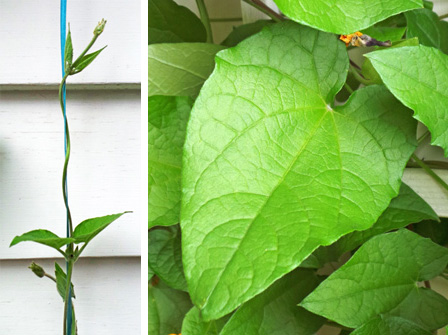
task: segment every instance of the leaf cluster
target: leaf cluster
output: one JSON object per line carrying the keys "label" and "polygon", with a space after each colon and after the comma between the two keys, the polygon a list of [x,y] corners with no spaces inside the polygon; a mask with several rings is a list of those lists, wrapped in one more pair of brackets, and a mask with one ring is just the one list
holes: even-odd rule
{"label": "leaf cluster", "polygon": [[[448,156],[448,27],[432,10],[432,2],[417,0],[372,0],[367,7],[363,1],[274,0],[284,16],[271,13],[258,1],[244,1],[268,13],[274,19],[239,26],[220,44],[205,43],[207,29],[198,28],[209,20],[202,10],[200,19],[173,1],[149,0],[149,71],[148,75],[149,215],[148,263],[149,267],[149,334],[213,335],[314,334],[324,325],[339,327],[342,334],[428,334],[448,324],[448,300],[430,287],[429,280],[446,274],[448,262],[447,225],[421,197],[402,181],[403,172],[412,160],[424,164],[414,153],[419,144],[417,133],[418,121],[428,128],[432,144],[442,148]],[[388,48],[369,47],[363,50],[364,62],[353,59],[357,50],[347,49],[338,34],[350,34],[358,31],[393,45]]]}

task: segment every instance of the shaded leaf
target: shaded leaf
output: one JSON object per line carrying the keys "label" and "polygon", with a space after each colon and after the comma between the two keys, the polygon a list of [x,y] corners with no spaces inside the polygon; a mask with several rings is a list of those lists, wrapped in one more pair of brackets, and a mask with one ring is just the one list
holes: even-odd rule
{"label": "shaded leaf", "polygon": [[159,43],[195,42],[206,42],[206,31],[200,19],[192,12],[188,8],[178,5],[172,0],[149,0],[148,5],[148,44]]}
{"label": "shaded leaf", "polygon": [[187,285],[183,271],[181,249],[181,235],[179,225],[163,228],[154,228],[149,231],[148,246],[148,263],[153,272],[168,285],[173,288],[185,291],[187,291]]}
{"label": "shaded leaf", "polygon": [[274,21],[268,20],[259,20],[254,22],[234,27],[232,31],[227,37],[221,44],[228,47],[232,47],[236,45],[247,38],[259,32],[266,26],[270,25],[274,23]]}
{"label": "shaded leaf", "polygon": [[161,281],[155,286],[149,283],[148,294],[148,334],[155,335],[164,335],[176,333],[176,334],[181,333],[182,322],[186,313],[191,309],[192,305],[189,297],[186,292],[176,290],[169,287]]}
{"label": "shaded leaf", "polygon": [[23,234],[24,235],[16,236],[11,243],[10,247],[24,241],[30,241],[46,245],[56,249],[60,249],[64,245],[74,242],[74,239],[70,238],[61,238],[55,234],[47,230],[34,230]]}
{"label": "shaded leaf", "polygon": [[238,335],[242,334],[249,335],[313,335],[324,324],[325,319],[309,312],[302,308],[296,305],[319,284],[319,280],[312,270],[298,269],[285,276],[276,282],[264,292],[241,306],[233,315],[222,330],[221,335]]}
{"label": "shaded leaf", "polygon": [[124,214],[132,212],[124,212],[117,214],[109,215],[85,220],[78,225],[76,227],[73,233],[73,237],[76,243],[87,243],[89,242],[110,224]]}
{"label": "shaded leaf", "polygon": [[228,320],[230,316],[230,314],[219,319],[207,322],[202,319],[200,311],[197,307],[193,307],[186,315],[183,322],[182,327],[182,335],[219,335],[222,329]]}
{"label": "shaded leaf", "polygon": [[407,38],[418,37],[420,44],[431,47],[440,48],[441,46],[442,36],[440,27],[440,21],[437,14],[429,9],[424,8],[415,10],[404,13],[407,20],[407,32],[406,34]]}
{"label": "shaded leaf", "polygon": [[349,34],[366,28],[393,15],[409,10],[423,7],[422,0],[370,0],[366,9],[366,2],[359,0],[331,0],[333,1],[317,0],[298,1],[296,0],[274,0],[281,11],[287,16],[295,21],[321,30],[338,34]]}
{"label": "shaded leaf", "polygon": [[446,155],[448,155],[448,113],[446,107],[448,103],[448,56],[436,49],[420,45],[415,47],[407,47],[377,51],[366,55],[369,59],[387,87],[404,105],[414,110],[414,118],[426,125],[431,133],[432,144],[440,146],[444,149]]}
{"label": "shaded leaf", "polygon": [[92,53],[83,56],[82,58],[78,59],[73,63],[72,68],[73,68],[72,73],[75,74],[80,72],[84,69],[91,63],[93,62],[96,57],[100,54],[102,50],[104,50],[107,46],[104,47]]}
{"label": "shaded leaf", "polygon": [[[331,275],[301,303],[303,307],[312,312],[326,317],[348,327],[354,328],[359,327],[378,315],[390,313],[394,314],[399,306],[412,294],[422,303],[422,296],[426,290],[416,286],[416,282],[430,279],[440,274],[448,263],[448,250],[435,244],[431,241],[407,230],[403,229],[396,232],[377,236],[364,243],[351,259]],[[436,304],[432,304],[431,308],[441,308],[440,299]],[[412,315],[412,310],[403,311],[399,315]],[[445,307],[448,311],[448,301],[443,298]],[[448,318],[444,321],[448,323]]]}
{"label": "shaded leaf", "polygon": [[423,221],[414,225],[414,231],[418,234],[424,237],[430,238],[434,242],[440,245],[448,245],[448,218],[440,218],[440,222],[429,220],[431,221]]}
{"label": "shaded leaf", "polygon": [[188,125],[184,151],[182,184],[183,190],[181,218],[184,269],[192,299],[202,311],[205,321],[223,316],[265,289],[278,279],[294,269],[320,245],[329,245],[348,232],[370,228],[398,192],[404,167],[415,147],[415,122],[410,116],[410,111],[400,105],[384,87],[374,86],[357,91],[345,106],[333,109],[330,104],[344,83],[348,65],[346,47],[335,36],[289,22],[268,26],[258,34],[240,43],[237,47],[220,52],[217,56],[217,67],[205,85],[194,105]]}
{"label": "shaded leaf", "polygon": [[351,333],[351,335],[431,335],[432,333],[420,327],[416,324],[408,320],[402,318],[390,316],[380,316],[373,319]]}
{"label": "shaded leaf", "polygon": [[366,34],[380,41],[385,41],[389,40],[392,42],[401,40],[406,30],[406,27],[392,27],[376,26],[377,25],[370,27],[362,31],[363,34]]}
{"label": "shaded leaf", "polygon": [[175,44],[153,44],[148,47],[148,68],[149,72],[148,79],[148,95],[189,96],[196,96],[205,81],[213,70],[215,64],[214,59],[216,53],[225,47],[213,44],[199,43],[177,43]]}
{"label": "shaded leaf", "polygon": [[[63,301],[65,301],[66,290],[67,286],[67,277],[65,273],[61,267],[55,262],[55,273],[57,289]],[[73,284],[71,284],[71,292],[72,298],[76,298]]]}
{"label": "shaded leaf", "polygon": [[179,222],[181,190],[181,170],[182,152],[185,136],[186,126],[193,102],[191,98],[187,97],[179,97],[153,96],[148,98],[148,163],[149,171],[148,186],[149,190],[148,203],[148,224],[149,228],[158,225],[166,226],[175,224]]}

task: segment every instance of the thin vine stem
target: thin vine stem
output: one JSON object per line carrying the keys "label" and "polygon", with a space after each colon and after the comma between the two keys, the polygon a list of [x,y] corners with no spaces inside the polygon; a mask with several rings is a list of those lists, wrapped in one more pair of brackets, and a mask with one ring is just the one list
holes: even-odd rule
{"label": "thin vine stem", "polygon": [[427,131],[417,139],[418,144],[420,144],[427,138],[430,133],[431,132]]}
{"label": "thin vine stem", "polygon": [[246,3],[257,9],[263,13],[267,15],[273,20],[276,22],[280,22],[284,20],[284,19],[281,15],[274,11],[268,6],[261,1],[259,0],[242,0]]}
{"label": "thin vine stem", "polygon": [[447,191],[448,191],[448,184],[441,178],[428,166],[414,154],[411,155],[412,159],[429,175],[441,186]]}
{"label": "thin vine stem", "polygon": [[440,20],[442,20],[446,18],[448,18],[448,13],[447,13],[445,14],[444,14],[440,16],[439,17]]}
{"label": "thin vine stem", "polygon": [[207,43],[213,43],[213,36],[211,28],[210,20],[208,14],[207,9],[205,5],[204,0],[196,0],[196,2],[200,15],[201,20],[205,28],[207,36]]}
{"label": "thin vine stem", "polygon": [[354,93],[354,90],[346,83],[344,83],[344,86],[349,93],[352,94]]}
{"label": "thin vine stem", "polygon": [[[67,278],[65,295],[64,314],[64,330],[63,334],[66,335],[67,333],[67,319],[68,306],[70,297],[71,283],[71,279],[73,270],[73,266],[74,264],[73,260],[69,260],[68,263]],[[72,320],[72,322],[76,322],[76,320]]]}
{"label": "thin vine stem", "polygon": [[349,70],[353,75],[357,81],[365,85],[367,85],[371,84],[371,82],[363,77],[362,76],[352,65],[351,67],[350,65]]}

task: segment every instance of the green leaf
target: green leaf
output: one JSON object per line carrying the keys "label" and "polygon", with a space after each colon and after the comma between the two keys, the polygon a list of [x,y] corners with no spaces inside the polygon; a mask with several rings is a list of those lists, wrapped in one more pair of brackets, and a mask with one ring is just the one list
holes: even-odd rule
{"label": "green leaf", "polygon": [[154,228],[149,231],[148,246],[148,264],[155,274],[171,287],[181,290],[186,291],[188,290],[182,266],[181,243],[181,235],[179,225],[163,228]]}
{"label": "green leaf", "polygon": [[325,319],[309,312],[296,305],[319,284],[319,280],[312,270],[298,269],[287,275],[276,282],[264,292],[251,300],[247,302],[236,311],[224,327],[220,335],[281,335],[309,335],[314,334],[324,323]]}
{"label": "green leaf", "polygon": [[407,32],[406,34],[407,38],[418,37],[421,44],[427,46],[431,47],[440,48],[441,44],[442,35],[440,29],[440,21],[437,14],[429,9],[424,8],[415,10],[404,13],[407,21]]}
{"label": "green leaf", "polygon": [[342,237],[336,244],[338,250],[337,254],[341,255],[346,252],[354,249],[362,244],[374,236],[396,229],[406,227],[407,225],[425,220],[438,220],[438,216],[430,206],[416,193],[408,186],[404,182],[401,186],[399,195],[391,201],[389,206],[372,227],[364,231],[356,231]]}
{"label": "green leaf", "polygon": [[65,46],[64,57],[65,71],[67,72],[72,64],[73,58],[73,48],[71,36],[70,28],[69,26],[68,33],[66,39]]}
{"label": "green leaf", "polygon": [[268,20],[259,20],[254,22],[235,27],[233,29],[231,33],[227,37],[221,44],[228,47],[232,47],[236,45],[247,38],[261,31],[265,27],[270,25],[274,23],[274,21]]}
{"label": "green leaf", "polygon": [[61,238],[55,234],[47,230],[34,230],[23,234],[20,236],[16,236],[11,243],[10,247],[24,241],[30,241],[46,245],[59,250],[63,246],[70,243],[74,242],[74,239],[70,238]]}
{"label": "green leaf", "polygon": [[166,335],[175,333],[177,334],[181,332],[182,322],[186,313],[191,309],[192,304],[188,295],[186,292],[176,290],[169,287],[161,281],[156,285],[154,286],[150,283],[148,290],[148,334],[155,335]]}
{"label": "green leaf", "polygon": [[448,113],[446,109],[448,105],[448,56],[436,49],[424,46],[417,46],[377,51],[366,55],[369,59],[387,87],[404,105],[414,110],[414,118],[426,125],[431,133],[432,144],[440,146],[444,149],[446,155],[448,155]]}
{"label": "green leaf", "polygon": [[159,43],[195,42],[206,42],[206,31],[200,19],[192,12],[188,8],[178,5],[172,0],[149,0],[148,5],[148,44]]}
{"label": "green leaf", "polygon": [[370,36],[380,41],[385,41],[389,40],[393,42],[401,40],[406,30],[406,27],[390,27],[376,26],[377,25],[364,29],[362,33]]}
{"label": "green leaf", "polygon": [[176,97],[154,96],[148,98],[148,161],[149,171],[148,222],[149,228],[159,225],[166,226],[175,224],[179,222],[180,205],[181,195],[181,174],[182,152],[185,137],[186,127],[193,101],[188,97]]}
{"label": "green leaf", "polygon": [[197,307],[193,307],[186,315],[183,322],[182,327],[182,335],[219,335],[221,330],[229,319],[230,314],[219,319],[207,322],[203,320],[200,311]]}
{"label": "green leaf", "polygon": [[174,44],[155,44],[148,46],[148,67],[149,71],[148,82],[148,95],[189,96],[196,96],[201,88],[204,82],[211,73],[215,65],[214,58],[216,53],[224,48],[223,46],[203,43],[178,43]]}
{"label": "green leaf", "polygon": [[424,8],[426,8],[432,10],[433,10],[434,5],[433,2],[425,0],[423,0]]}
{"label": "green leaf", "polygon": [[[303,307],[312,312],[326,317],[348,327],[354,328],[359,327],[376,316],[392,312],[411,295],[417,294],[419,300],[426,290],[417,287],[416,282],[430,279],[440,274],[448,263],[448,249],[438,246],[428,239],[423,238],[413,232],[403,229],[396,232],[377,236],[366,242],[347,263],[332,274],[301,303]],[[441,305],[446,305],[445,309],[448,310],[448,300]],[[402,311],[401,315],[407,314]],[[448,318],[444,321],[448,322]]]}
{"label": "green leaf", "polygon": [[418,234],[424,237],[430,238],[434,243],[441,245],[448,245],[448,218],[440,218],[440,222],[434,221],[423,221],[414,225],[414,231]]}
{"label": "green leaf", "polygon": [[345,106],[334,109],[329,105],[344,83],[348,65],[346,48],[335,36],[289,22],[268,26],[258,34],[240,43],[237,47],[220,52],[217,56],[217,67],[201,91],[191,113],[184,150],[182,183],[183,191],[181,217],[184,268],[192,300],[202,310],[205,321],[225,315],[269,286],[276,280],[293,270],[320,245],[328,245],[349,232],[369,228],[398,193],[404,167],[415,148],[415,123],[407,109],[400,105],[384,87],[374,86],[357,91]]}
{"label": "green leaf", "polygon": [[[358,80],[356,79],[352,73],[353,72],[348,72],[347,77],[346,83],[353,91],[359,88],[360,84]],[[347,90],[345,86],[338,92],[336,96],[336,100],[339,102],[344,102],[350,97],[351,93]]]}
{"label": "green leaf", "polygon": [[385,316],[380,316],[373,319],[351,333],[351,335],[431,335],[432,333],[420,327],[416,324],[408,320],[399,317]]}
{"label": "green leaf", "polygon": [[322,0],[308,0],[304,1],[290,0],[274,0],[281,11],[287,16],[295,21],[321,30],[338,34],[346,34],[353,33],[368,27],[393,15],[409,10],[423,7],[422,0],[370,0],[367,5],[363,0],[334,0],[330,1]]}
{"label": "green leaf", "polygon": [[[63,301],[65,301],[66,290],[67,284],[67,278],[65,273],[61,267],[55,262],[55,273],[57,289]],[[76,298],[73,285],[71,282],[71,292],[72,298]]]}
{"label": "green leaf", "polygon": [[132,212],[124,212],[117,214],[109,215],[85,220],[78,225],[76,227],[73,233],[73,237],[76,244],[81,243],[88,243],[97,235],[103,230],[110,224],[124,214]]}
{"label": "green leaf", "polygon": [[92,53],[85,55],[81,58],[79,60],[79,58],[74,62],[72,66],[73,70],[72,69],[72,74],[76,74],[80,72],[84,69],[91,63],[92,63],[95,58],[100,54],[102,50],[104,50],[107,46],[104,47]]}

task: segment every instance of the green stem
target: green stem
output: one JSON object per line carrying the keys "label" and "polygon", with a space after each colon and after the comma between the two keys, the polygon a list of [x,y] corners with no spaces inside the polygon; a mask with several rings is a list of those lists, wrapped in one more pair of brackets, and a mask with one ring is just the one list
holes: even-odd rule
{"label": "green stem", "polygon": [[444,14],[440,16],[439,17],[440,20],[447,18],[448,18],[448,13]]}
{"label": "green stem", "polygon": [[344,86],[349,93],[352,94],[353,94],[354,90],[346,83],[344,83]]}
{"label": "green stem", "polygon": [[[88,52],[95,42],[96,40],[99,36],[98,34],[94,34],[94,36],[90,42],[84,50],[77,58],[73,63],[75,63],[80,60]],[[69,72],[68,70],[67,72]],[[71,69],[70,70],[71,72]]]}
{"label": "green stem", "polygon": [[56,283],[57,283],[56,279],[52,276],[46,273],[45,272],[44,276],[50,279]]}
{"label": "green stem", "polygon": [[[71,260],[68,261],[67,279],[66,290],[65,294],[64,307],[64,329],[63,334],[66,335],[67,333],[67,314],[68,310],[69,298],[71,286],[71,280],[74,262]],[[77,322],[74,320],[72,320],[72,322]]]}
{"label": "green stem", "polygon": [[242,17],[235,17],[233,18],[220,18],[210,19],[210,22],[233,22],[242,21]]}
{"label": "green stem", "polygon": [[212,33],[211,26],[207,10],[205,5],[204,0],[196,0],[197,5],[200,15],[201,20],[206,30],[207,38],[207,43],[213,43],[213,37]]}
{"label": "green stem", "polygon": [[352,66],[350,66],[349,69],[350,72],[352,73],[356,80],[365,85],[369,85],[370,83],[370,81],[365,79],[365,78],[360,75],[356,69]]}
{"label": "green stem", "polygon": [[258,0],[243,0],[243,1],[257,9],[263,13],[267,15],[273,20],[276,22],[280,22],[284,20],[282,16],[274,11],[272,9],[262,2]]}
{"label": "green stem", "polygon": [[417,139],[418,144],[421,144],[426,138],[430,133],[431,132],[427,131]]}
{"label": "green stem", "polygon": [[412,159],[429,175],[441,186],[447,191],[448,191],[448,184],[442,179],[428,166],[414,154],[411,155]]}

